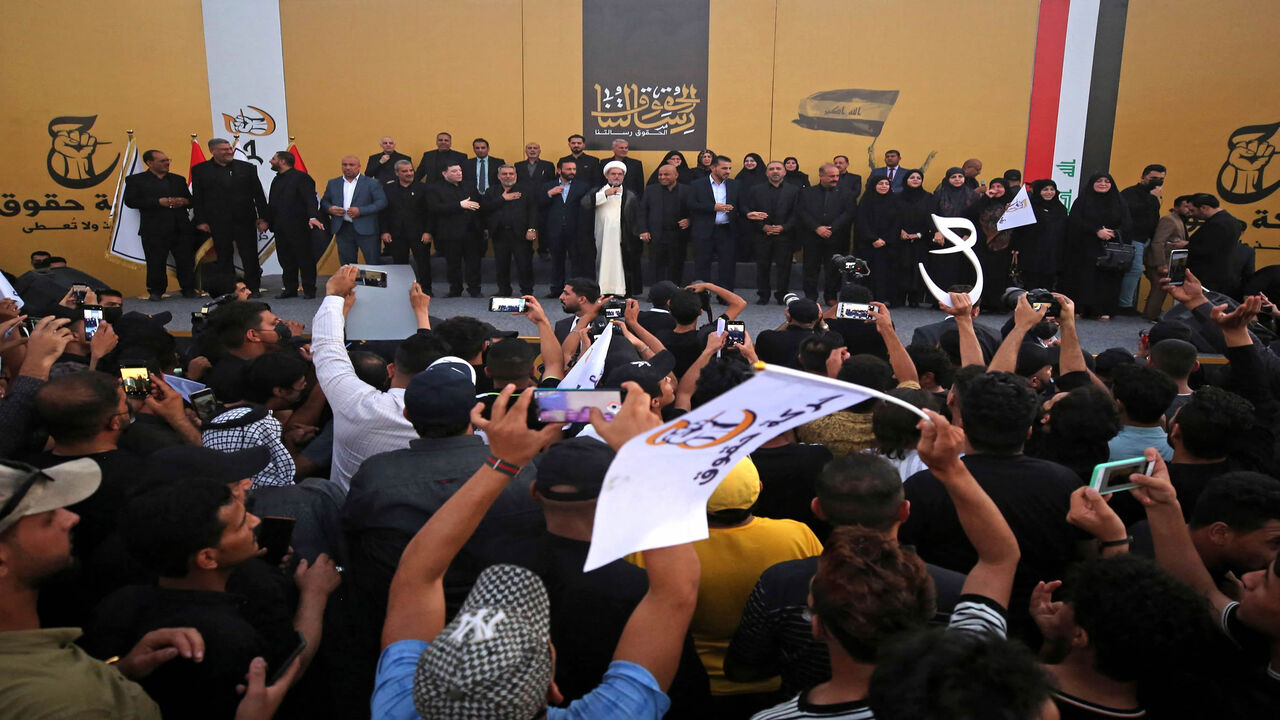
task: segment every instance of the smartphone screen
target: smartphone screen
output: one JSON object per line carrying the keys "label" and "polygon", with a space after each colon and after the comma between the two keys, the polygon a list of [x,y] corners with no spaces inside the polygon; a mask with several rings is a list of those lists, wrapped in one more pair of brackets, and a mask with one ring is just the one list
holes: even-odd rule
{"label": "smartphone screen", "polygon": [[203,422],[208,422],[213,416],[214,407],[216,403],[216,399],[212,388],[207,388],[191,393],[189,400],[199,419]]}
{"label": "smartphone screen", "polygon": [[86,340],[90,340],[94,337],[103,318],[103,310],[101,306],[93,305],[85,305],[82,309],[84,321],[84,334]]}
{"label": "smartphone screen", "polygon": [[837,306],[836,317],[842,319],[860,320],[864,321],[872,319],[872,308],[869,304],[848,302],[839,302]]}
{"label": "smartphone screen", "polygon": [[77,303],[83,304],[89,289],[87,285],[79,284],[71,285],[71,292]]}
{"label": "smartphone screen", "polygon": [[130,397],[145,397],[150,394],[151,386],[148,368],[132,366],[120,367],[120,374],[124,391]]}
{"label": "smartphone screen", "polygon": [[612,420],[621,407],[622,402],[621,391],[617,389],[606,390],[594,389],[572,390],[547,389],[535,390],[534,403],[538,409],[537,420],[546,423],[574,423],[590,421],[590,408],[594,407],[600,410],[606,420]]}
{"label": "smartphone screen", "polygon": [[358,272],[356,284],[372,287],[387,288],[387,277],[384,272],[378,271],[361,269]]}
{"label": "smartphone screen", "polygon": [[1171,285],[1179,286],[1184,284],[1185,280],[1188,251],[1184,249],[1174,249],[1170,254],[1168,269],[1168,273]]}
{"label": "smartphone screen", "polygon": [[741,321],[730,321],[726,323],[725,329],[727,334],[727,345],[739,345],[745,342],[746,336],[746,331],[745,322]]}
{"label": "smartphone screen", "polygon": [[267,551],[261,558],[270,565],[275,566],[279,564],[287,553],[290,545],[294,528],[296,522],[294,518],[282,517],[261,517],[257,530],[259,546]]}
{"label": "smartphone screen", "polygon": [[1129,480],[1131,474],[1138,473],[1149,475],[1153,470],[1154,463],[1148,462],[1145,457],[1138,457],[1099,464],[1095,467],[1090,486],[1099,493],[1103,495],[1130,489],[1139,486]]}
{"label": "smartphone screen", "polygon": [[489,312],[520,313],[525,312],[526,301],[521,297],[490,297]]}

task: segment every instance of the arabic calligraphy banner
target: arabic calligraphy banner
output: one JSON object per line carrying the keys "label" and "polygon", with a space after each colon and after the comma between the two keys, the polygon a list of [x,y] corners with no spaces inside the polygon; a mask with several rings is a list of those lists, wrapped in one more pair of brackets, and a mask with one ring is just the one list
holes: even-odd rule
{"label": "arabic calligraphy banner", "polygon": [[588,149],[607,150],[615,139],[627,139],[631,150],[699,150],[706,147],[706,90],[708,74],[709,0],[583,0],[583,131]]}

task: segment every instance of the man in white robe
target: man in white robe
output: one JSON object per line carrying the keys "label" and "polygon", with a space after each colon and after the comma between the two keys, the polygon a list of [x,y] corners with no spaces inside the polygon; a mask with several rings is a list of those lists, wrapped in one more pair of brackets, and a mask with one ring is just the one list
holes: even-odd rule
{"label": "man in white robe", "polygon": [[583,207],[594,211],[594,235],[596,246],[596,272],[602,295],[632,296],[641,294],[640,257],[642,246],[635,230],[639,198],[633,193],[624,189],[623,184],[626,174],[626,167],[622,162],[612,161],[604,166],[605,183],[583,197]]}

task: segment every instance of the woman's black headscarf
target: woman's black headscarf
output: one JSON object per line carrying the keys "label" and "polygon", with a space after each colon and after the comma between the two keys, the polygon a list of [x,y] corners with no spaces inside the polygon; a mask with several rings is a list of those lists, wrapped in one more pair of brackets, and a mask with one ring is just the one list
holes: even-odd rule
{"label": "woman's black headscarf", "polygon": [[[1062,204],[1056,183],[1050,179],[1042,179],[1032,182],[1029,192],[1029,201],[1038,214],[1056,215],[1065,217],[1067,213],[1066,207]],[[1051,187],[1056,191],[1053,199],[1045,200],[1040,193],[1046,187]]]}
{"label": "woman's black headscarf", "polygon": [[681,184],[685,184],[695,179],[695,175],[688,165],[686,158],[681,152],[672,150],[665,154],[658,166],[649,177],[647,184],[652,185],[658,183],[658,169],[662,166],[668,164],[668,160],[674,156],[680,157],[681,163],[677,168],[678,175],[677,182]]}
{"label": "woman's black headscarf", "polygon": [[745,159],[743,167],[736,175],[734,179],[740,183],[739,193],[743,192],[747,189],[757,184],[764,183],[767,179],[765,175],[765,163],[759,154],[755,153],[748,153],[745,157],[752,158],[756,161],[756,168],[752,170],[745,169]]}
{"label": "woman's black headscarf", "polygon": [[[692,168],[695,178],[710,176],[710,165],[714,163],[714,159],[717,155],[714,150],[708,149],[702,149],[697,156],[697,161]],[[711,164],[705,165],[702,164],[702,157],[707,154],[711,154]]]}
{"label": "woman's black headscarf", "polygon": [[959,167],[952,167],[947,170],[942,183],[934,193],[935,203],[939,215],[946,217],[961,217],[965,215],[970,205],[977,199],[973,190],[964,184],[958,187],[951,185],[950,178],[956,174],[963,175],[963,169]]}
{"label": "woman's black headscarf", "polygon": [[[1106,227],[1119,230],[1127,224],[1128,217],[1127,208],[1113,177],[1109,173],[1099,172],[1090,176],[1087,182],[1079,188],[1079,193],[1071,208],[1070,214],[1074,221],[1078,221],[1089,227]],[[1111,189],[1105,193],[1100,193],[1094,190],[1093,186],[1096,181],[1104,177],[1111,181]]]}

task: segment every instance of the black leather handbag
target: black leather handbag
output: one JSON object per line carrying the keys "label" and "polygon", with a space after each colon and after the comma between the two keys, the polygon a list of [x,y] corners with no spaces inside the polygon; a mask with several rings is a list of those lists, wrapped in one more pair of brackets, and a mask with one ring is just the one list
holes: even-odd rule
{"label": "black leather handbag", "polygon": [[1135,257],[1136,249],[1131,243],[1123,240],[1118,229],[1114,240],[1105,242],[1103,246],[1103,253],[1097,257],[1096,264],[1098,268],[1110,270],[1127,270],[1131,267]]}

